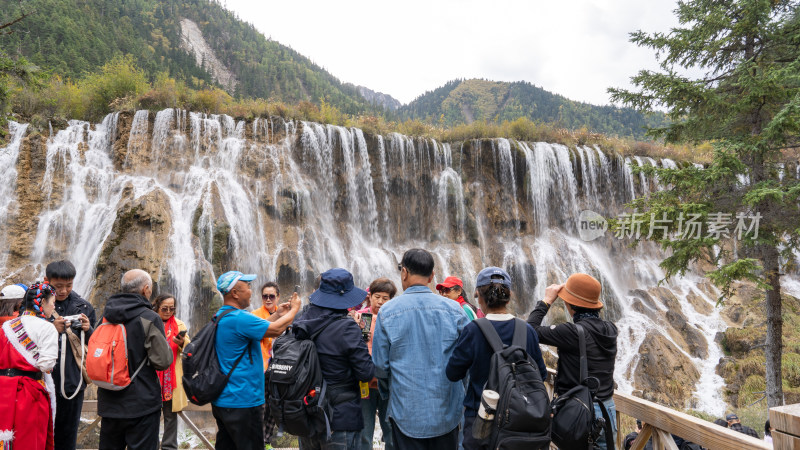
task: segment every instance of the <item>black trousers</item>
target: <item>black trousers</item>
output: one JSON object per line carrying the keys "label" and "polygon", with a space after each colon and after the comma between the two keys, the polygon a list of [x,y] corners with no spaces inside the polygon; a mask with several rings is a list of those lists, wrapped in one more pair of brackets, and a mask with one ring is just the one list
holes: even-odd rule
{"label": "black trousers", "polygon": [[249,408],[227,408],[212,406],[212,413],[216,420],[218,429],[215,446],[216,450],[264,450],[263,423],[263,405]]}
{"label": "black trousers", "polygon": [[451,431],[443,435],[431,438],[423,438],[425,439],[414,438],[404,435],[393,419],[390,418],[392,429],[392,435],[394,439],[396,450],[456,450],[458,447],[458,425]]}
{"label": "black trousers", "polygon": [[102,418],[100,434],[99,450],[123,450],[127,447],[128,450],[157,450],[159,442],[159,425],[161,410],[159,409],[147,415],[136,418],[126,419]]}
{"label": "black trousers", "polygon": [[71,400],[67,400],[61,395],[59,386],[57,387],[56,400],[56,413],[54,425],[54,450],[75,450],[84,396],[84,391],[82,390]]}

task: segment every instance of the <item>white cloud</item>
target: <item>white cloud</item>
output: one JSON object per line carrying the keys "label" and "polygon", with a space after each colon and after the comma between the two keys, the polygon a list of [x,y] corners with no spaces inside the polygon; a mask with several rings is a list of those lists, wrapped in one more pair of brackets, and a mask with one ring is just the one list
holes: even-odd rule
{"label": "white cloud", "polygon": [[526,81],[572,99],[598,104],[608,104],[607,87],[629,86],[628,78],[643,68],[655,68],[655,60],[651,50],[637,48],[628,41],[628,33],[640,29],[647,31],[665,31],[677,23],[671,12],[676,0],[565,0],[560,2],[501,0],[490,2],[470,0],[409,0],[402,2],[354,1],[256,2],[249,0],[227,0],[226,6],[266,35],[298,51],[343,81],[361,85],[392,95],[404,103],[455,78],[482,78],[501,81]]}

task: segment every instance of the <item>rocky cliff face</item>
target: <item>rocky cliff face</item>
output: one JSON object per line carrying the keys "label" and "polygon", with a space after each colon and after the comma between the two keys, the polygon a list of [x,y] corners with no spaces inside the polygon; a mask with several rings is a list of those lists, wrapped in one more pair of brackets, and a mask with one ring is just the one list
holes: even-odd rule
{"label": "rocky cliff face", "polygon": [[[41,277],[47,261],[69,257],[79,269],[74,288],[100,309],[127,269],[142,268],[152,275],[158,291],[173,293],[178,301],[178,314],[196,331],[220,304],[213,280],[222,272],[233,269],[257,274],[252,302],[257,307],[259,285],[276,279],[285,294],[297,283],[306,297],[319,273],[334,266],[350,269],[361,287],[380,275],[399,283],[396,264],[406,249],[424,246],[435,255],[437,282],[450,274],[463,277],[467,292],[472,292],[477,271],[487,265],[506,267],[514,280],[512,310],[525,317],[548,285],[579,271],[592,274],[603,282],[604,315],[620,328],[616,378],[619,388],[678,408],[693,407],[720,415],[725,406],[717,364],[723,355],[717,337],[730,325],[741,326],[748,313],[739,303],[723,311],[715,306],[717,292],[702,276],[702,269],[659,286],[661,251],[648,243],[633,249],[609,233],[593,241],[581,239],[581,210],[591,210],[614,217],[632,197],[662,189],[657,180],[631,174],[632,164],[675,165],[674,161],[624,157],[608,149],[494,139],[447,143],[398,135],[371,136],[354,129],[271,118],[243,121],[170,109],[154,113],[143,111],[110,115],[99,125],[75,121],[48,139],[14,123],[10,147],[0,150],[9,163],[0,168],[7,179],[13,179],[6,203],[0,202],[0,244],[7,250],[0,262],[0,281],[30,282]],[[551,324],[566,320],[564,309],[556,307],[547,316]]]}
{"label": "rocky cliff face", "polygon": [[402,106],[401,102],[390,95],[375,91],[363,86],[356,86],[357,89],[360,95],[366,99],[370,103],[380,105],[386,109],[392,111],[396,111]]}

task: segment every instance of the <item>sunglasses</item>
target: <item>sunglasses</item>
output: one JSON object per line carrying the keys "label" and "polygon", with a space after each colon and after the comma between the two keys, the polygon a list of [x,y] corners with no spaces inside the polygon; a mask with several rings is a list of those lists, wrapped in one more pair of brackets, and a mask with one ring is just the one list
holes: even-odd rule
{"label": "sunglasses", "polygon": [[452,286],[454,287],[444,287],[440,289],[440,292],[444,294],[450,293],[451,291],[455,291],[459,288],[456,286]]}
{"label": "sunglasses", "polygon": [[164,306],[160,307],[160,311],[165,312],[174,312],[176,308],[175,307],[171,307]]}
{"label": "sunglasses", "polygon": [[402,263],[398,263],[397,267],[398,269],[398,271],[402,271],[403,267]]}
{"label": "sunglasses", "polygon": [[262,294],[262,299],[267,300],[267,299],[271,300],[275,300],[277,297],[277,295],[275,294]]}

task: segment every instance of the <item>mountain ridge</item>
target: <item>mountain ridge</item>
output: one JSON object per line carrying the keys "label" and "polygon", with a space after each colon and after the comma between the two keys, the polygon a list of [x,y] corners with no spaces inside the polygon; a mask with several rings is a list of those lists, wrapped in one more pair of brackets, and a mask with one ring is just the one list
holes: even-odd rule
{"label": "mountain ridge", "polygon": [[639,138],[644,137],[644,126],[663,124],[663,115],[648,118],[631,109],[591,105],[567,99],[524,81],[510,83],[485,80],[454,80],[422,94],[406,106],[390,95],[342,81],[290,47],[272,40],[214,0],[143,0],[110,4],[102,0],[24,0],[20,3],[0,0],[0,23],[19,16],[22,11],[35,11],[14,27],[15,33],[0,36],[0,56],[22,57],[50,72],[69,79],[76,79],[96,71],[116,56],[130,55],[151,81],[165,73],[195,89],[218,85],[235,98],[256,98],[293,104],[304,102],[330,105],[348,115],[378,115],[390,120],[417,120],[441,127],[450,127],[475,121],[502,122],[525,117],[536,122],[556,124],[563,128]]}

